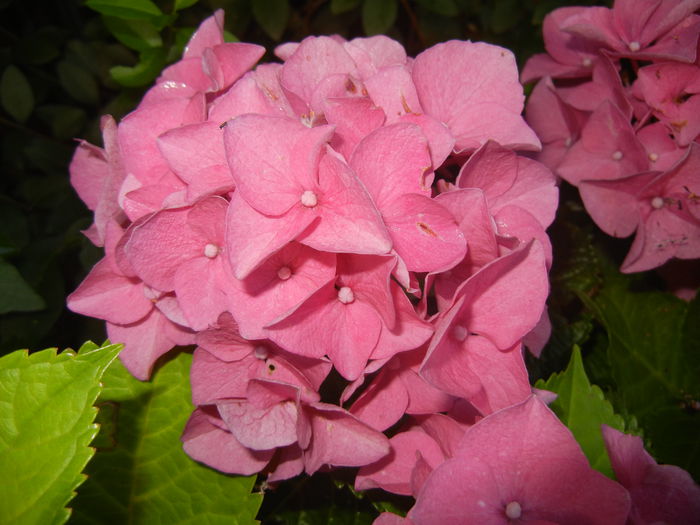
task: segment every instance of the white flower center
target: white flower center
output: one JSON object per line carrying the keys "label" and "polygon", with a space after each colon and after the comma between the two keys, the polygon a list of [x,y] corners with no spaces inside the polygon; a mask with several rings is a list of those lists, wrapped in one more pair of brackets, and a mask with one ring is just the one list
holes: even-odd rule
{"label": "white flower center", "polygon": [[639,51],[641,47],[640,43],[637,41],[633,41],[628,44],[630,51],[635,52]]}
{"label": "white flower center", "polygon": [[589,57],[585,57],[582,61],[583,66],[585,67],[589,67],[592,65],[592,61]]}
{"label": "white flower center", "polygon": [[467,328],[465,326],[461,325],[455,325],[452,330],[452,334],[455,339],[461,342],[462,342],[467,338],[468,332]]}
{"label": "white flower center", "polygon": [[505,512],[506,516],[510,519],[517,519],[521,517],[522,513],[522,509],[520,504],[516,501],[512,501],[506,505]]}
{"label": "white flower center", "polygon": [[648,157],[650,161],[655,162],[657,161],[659,157],[657,153],[650,153],[649,152]]}
{"label": "white flower center", "polygon": [[292,274],[291,270],[288,266],[284,266],[280,268],[279,269],[277,273],[278,278],[282,280],[286,280],[289,279]]}
{"label": "white flower center", "polygon": [[651,200],[651,204],[653,208],[658,209],[662,208],[664,205],[664,200],[661,196],[656,196]]}
{"label": "white flower center", "polygon": [[269,354],[268,349],[262,346],[257,346],[254,350],[254,355],[257,359],[264,360],[268,357]]}
{"label": "white flower center", "polygon": [[213,258],[217,256],[219,252],[219,248],[216,244],[208,243],[204,248],[204,255],[209,258]]}
{"label": "white flower center", "polygon": [[302,205],[308,208],[313,208],[318,204],[318,200],[316,194],[310,190],[306,190],[301,196],[301,201]]}
{"label": "white flower center", "polygon": [[346,286],[342,286],[338,291],[338,295],[337,296],[339,301],[344,304],[348,304],[354,302],[354,294],[351,288]]}
{"label": "white flower center", "polygon": [[623,154],[622,151],[618,150],[612,154],[612,159],[618,161],[622,159],[623,158]]}

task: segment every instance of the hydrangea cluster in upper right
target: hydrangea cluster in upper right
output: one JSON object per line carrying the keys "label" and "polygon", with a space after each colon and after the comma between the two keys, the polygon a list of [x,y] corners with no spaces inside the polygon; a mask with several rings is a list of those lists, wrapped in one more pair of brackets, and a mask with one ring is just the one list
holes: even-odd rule
{"label": "hydrangea cluster in upper right", "polygon": [[621,269],[629,273],[656,268],[672,258],[687,259],[700,258],[700,67],[698,60],[698,38],[700,34],[700,0],[616,0],[613,7],[567,7],[554,10],[544,19],[543,34],[547,53],[533,56],[524,67],[521,78],[524,83],[538,80],[527,105],[527,119],[542,141],[543,149],[538,158],[565,180],[579,188],[586,209],[602,230],[616,237],[636,236]]}

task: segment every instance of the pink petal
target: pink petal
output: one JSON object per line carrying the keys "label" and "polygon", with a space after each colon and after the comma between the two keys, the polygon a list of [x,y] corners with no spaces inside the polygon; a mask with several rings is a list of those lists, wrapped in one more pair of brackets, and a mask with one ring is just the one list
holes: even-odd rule
{"label": "pink petal", "polygon": [[321,251],[342,252],[361,254],[387,254],[391,248],[391,240],[378,212],[362,184],[344,162],[330,152],[323,156],[319,165],[319,186],[318,205],[314,209],[322,216],[318,222],[297,239],[300,242]]}
{"label": "pink petal", "polygon": [[388,454],[390,449],[388,439],[383,435],[367,426],[345,411],[332,405],[317,403],[308,408],[313,430],[313,439],[305,455],[306,473],[313,474],[324,464],[339,466],[362,466],[373,462]]}
{"label": "pink petal", "polygon": [[234,436],[209,422],[209,418],[197,409],[190,418],[184,430],[181,438],[185,452],[192,458],[213,468],[229,474],[252,475],[263,469],[271,459],[274,451],[253,451],[241,445]]}
{"label": "pink petal", "polygon": [[314,213],[305,213],[301,206],[294,208],[288,213],[280,218],[266,216],[258,212],[244,201],[239,192],[235,192],[232,197],[226,219],[226,247],[230,263],[234,274],[237,279],[244,279],[268,257],[281,249],[291,241],[299,237],[305,229],[318,218]]}
{"label": "pink petal", "polygon": [[281,215],[299,202],[304,190],[315,190],[319,158],[332,133],[332,128],[327,125],[309,129],[296,120],[263,115],[245,114],[228,123],[224,130],[224,139],[228,161],[238,191],[247,203],[261,213],[272,215]]}
{"label": "pink petal", "polygon": [[507,146],[516,148],[539,149],[541,143],[520,116],[524,100],[513,55],[503,48],[482,43],[451,41],[436,45],[418,55],[413,64],[412,75],[421,105],[426,113],[445,123],[457,140],[455,147],[456,151],[473,150],[491,138]]}
{"label": "pink petal", "polygon": [[69,309],[77,313],[106,320],[116,324],[130,324],[138,321],[147,315],[153,308],[153,303],[144,296],[144,284],[137,279],[127,277],[115,272],[107,258],[104,258],[93,267],[88,275],[74,292],[68,296],[67,303]]}
{"label": "pink petal", "polygon": [[398,254],[404,261],[409,271],[424,272],[441,272],[453,267],[464,258],[467,248],[465,238],[453,215],[438,202],[423,195],[415,194],[402,194],[382,208],[383,218],[392,237],[394,248]]}
{"label": "pink petal", "polygon": [[391,452],[376,463],[361,468],[355,480],[355,490],[365,490],[375,488],[379,488],[395,494],[412,495],[411,476],[419,454],[434,468],[445,459],[436,441],[421,430],[410,430],[398,434],[390,439]]}

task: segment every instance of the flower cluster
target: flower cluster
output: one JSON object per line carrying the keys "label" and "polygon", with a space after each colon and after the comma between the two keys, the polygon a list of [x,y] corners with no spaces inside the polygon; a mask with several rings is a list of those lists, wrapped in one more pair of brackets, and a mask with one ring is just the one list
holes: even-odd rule
{"label": "flower cluster", "polygon": [[[67,302],[72,310],[105,320],[111,340],[126,343],[120,359],[137,378],[148,379],[156,359],[177,345],[196,345],[191,371],[193,413],[182,435],[185,452],[195,459],[229,474],[265,473],[269,483],[335,466],[360,467],[355,486],[417,496],[417,503],[408,520],[429,523],[456,470],[468,494],[450,511],[464,517],[471,507],[494,516],[570,522],[623,523],[629,511],[629,495],[622,486],[592,470],[572,436],[545,405],[546,393],[533,394],[524,364],[523,347],[538,354],[548,337],[547,297],[551,247],[545,230],[553,220],[558,198],[555,176],[543,165],[515,152],[540,149],[539,140],[520,116],[524,101],[513,54],[499,46],[451,40],[410,58],[399,43],[383,36],[347,41],[337,37],[311,37],[276,48],[281,62],[255,65],[265,50],[255,45],[223,42],[223,14],[219,11],[196,31],[179,62],[167,68],[136,109],[117,125],[109,116],[103,120],[104,148],[81,143],[70,166],[73,185],[94,214],[94,223],[85,234],[106,253]],[[343,389],[334,399],[325,385]],[[469,473],[492,476],[482,484]],[[524,474],[519,465],[524,461],[535,470]],[[379,522],[400,518],[383,514]]]}
{"label": "flower cluster", "polygon": [[543,32],[547,53],[533,56],[524,67],[522,81],[539,80],[528,103],[527,118],[543,142],[543,149],[538,158],[564,179],[578,187],[587,211],[602,230],[615,237],[636,236],[622,267],[622,272],[638,272],[658,267],[671,258],[690,259],[700,258],[700,87],[700,67],[697,56],[700,16],[694,13],[700,6],[698,0],[616,0],[613,7],[571,7],[556,9],[545,18]]}

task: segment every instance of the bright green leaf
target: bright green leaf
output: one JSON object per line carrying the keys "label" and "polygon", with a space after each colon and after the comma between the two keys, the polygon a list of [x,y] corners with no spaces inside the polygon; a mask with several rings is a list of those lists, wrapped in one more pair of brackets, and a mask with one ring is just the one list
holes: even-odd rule
{"label": "bright green leaf", "polygon": [[617,388],[618,408],[636,416],[647,438],[651,443],[652,452],[659,462],[679,465],[695,476],[700,476],[700,415],[693,407],[700,398],[700,360],[696,337],[700,309],[697,298],[690,304],[668,293],[654,292],[635,292],[630,289],[633,278],[608,277],[606,284],[597,295],[580,294],[581,299],[593,310],[608,332],[609,342],[607,356]]}
{"label": "bright green leaf", "polygon": [[150,0],[86,0],[85,5],[104,15],[118,17],[128,19],[151,19],[154,17],[158,17],[163,15],[162,11]]}
{"label": "bright green leaf", "polygon": [[32,89],[25,75],[14,65],[10,65],[4,71],[0,81],[0,102],[4,110],[12,116],[16,120],[20,122],[25,122],[32,112],[34,105],[34,97]]}
{"label": "bright green leaf", "polygon": [[568,367],[564,372],[552,375],[546,382],[539,380],[534,387],[558,393],[558,397],[550,406],[572,433],[586,455],[592,467],[608,476],[613,477],[611,465],[605,448],[600,425],[606,424],[624,432],[624,420],[614,413],[612,406],[606,399],[602,391],[596,386],[590,384],[584,369],[579,348],[574,347]]}
{"label": "bright green leaf", "polygon": [[333,14],[341,14],[352,10],[358,7],[362,0],[331,0],[330,9]]}
{"label": "bright green leaf", "polygon": [[255,20],[262,28],[268,36],[275,40],[280,40],[286,27],[290,13],[289,0],[256,0],[251,3],[252,14]]}
{"label": "bright green leaf", "polygon": [[80,102],[95,105],[99,102],[99,90],[97,82],[95,78],[88,70],[74,62],[66,60],[63,60],[57,64],[57,70],[60,84],[71,97]]}
{"label": "bright green leaf", "polygon": [[145,51],[152,48],[160,47],[163,43],[160,35],[157,29],[150,21],[144,20],[134,20],[128,21],[121,18],[105,16],[103,19],[105,24],[111,33],[121,42],[128,47],[137,51]]}
{"label": "bright green leaf", "polygon": [[0,314],[11,312],[22,312],[39,310],[45,307],[44,301],[29,285],[23,278],[17,269],[10,263],[0,258]]}
{"label": "bright green leaf", "polygon": [[256,477],[225,476],[192,460],[182,450],[180,435],[193,408],[190,401],[189,372],[192,358],[190,354],[182,353],[165,364],[157,372],[152,382],[141,382],[131,377],[119,362],[115,362],[103,378],[104,388],[99,402],[113,405],[112,413],[116,419],[111,426],[113,434],[100,437],[100,443],[114,445],[98,452],[87,470],[88,480],[80,489],[74,505],[73,523],[96,524],[149,524],[158,523],[173,525],[188,523],[223,524],[253,524],[262,498],[250,492]]}
{"label": "bright green leaf", "polygon": [[197,3],[199,1],[197,0],[175,0],[174,10],[177,11],[184,9],[193,5]]}
{"label": "bright green leaf", "polygon": [[97,348],[88,345],[77,354],[69,350],[57,355],[54,348],[30,354],[26,351],[17,351],[0,358],[0,468],[0,479],[4,480],[0,505],[0,523],[49,525],[64,523],[71,512],[65,507],[84,478],[81,472],[95,451],[88,446],[97,432],[97,426],[93,423],[97,410],[92,406],[100,390],[100,377],[119,352],[121,345],[113,345]]}
{"label": "bright green leaf", "polygon": [[393,25],[396,19],[398,8],[398,0],[364,0],[362,8],[362,22],[365,33],[370,36],[384,33]]}
{"label": "bright green leaf", "polygon": [[143,86],[152,82],[162,70],[165,64],[165,50],[162,48],[156,48],[141,53],[139,63],[135,66],[131,67],[123,66],[116,66],[110,69],[111,76],[120,84],[127,87],[136,87]]}

